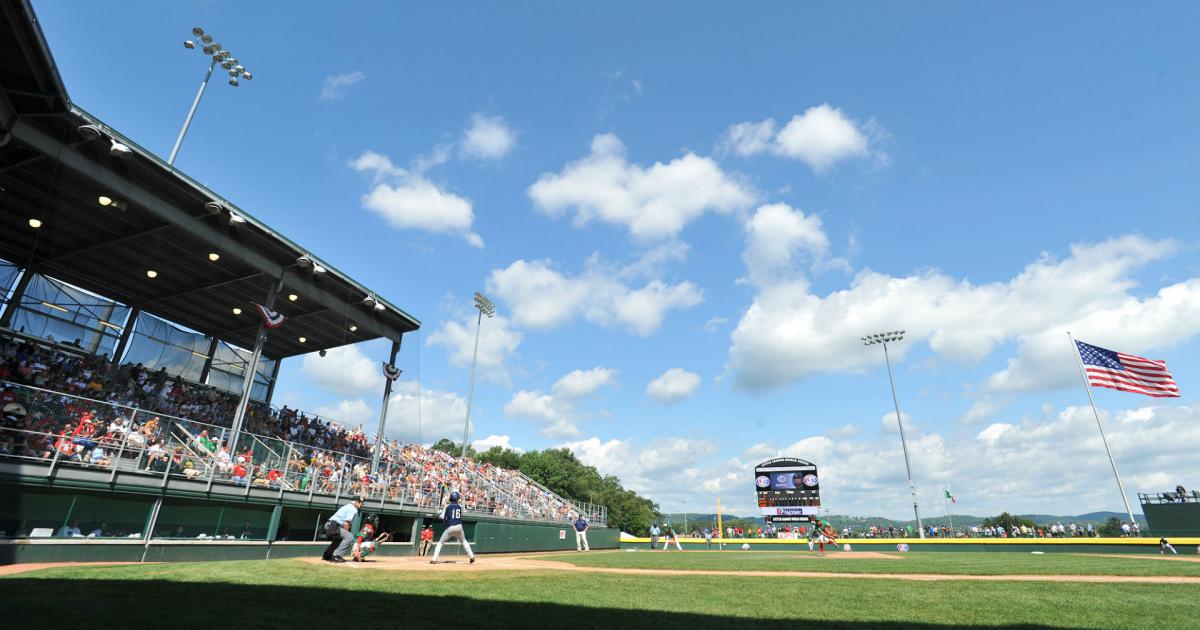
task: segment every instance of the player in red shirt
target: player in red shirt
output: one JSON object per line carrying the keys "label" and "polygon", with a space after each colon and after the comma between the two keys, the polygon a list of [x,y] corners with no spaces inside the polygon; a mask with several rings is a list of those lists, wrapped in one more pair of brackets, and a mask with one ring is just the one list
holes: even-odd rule
{"label": "player in red shirt", "polygon": [[356,562],[365,562],[367,556],[376,551],[381,544],[389,539],[389,535],[385,533],[375,536],[378,526],[378,516],[372,513],[366,513],[363,518],[362,526],[354,544],[352,554],[352,560]]}

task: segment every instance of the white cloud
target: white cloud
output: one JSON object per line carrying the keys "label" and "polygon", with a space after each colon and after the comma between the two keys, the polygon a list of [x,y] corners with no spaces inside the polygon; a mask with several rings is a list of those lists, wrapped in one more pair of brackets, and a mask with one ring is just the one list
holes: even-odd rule
{"label": "white cloud", "polygon": [[808,109],[803,114],[795,116],[776,132],[777,123],[769,118],[760,122],[744,122],[733,125],[725,133],[718,145],[725,151],[747,156],[770,152],[776,155],[802,161],[818,173],[824,172],[839,162],[874,155],[877,162],[887,162],[887,156],[877,149],[872,150],[872,138],[883,138],[887,133],[873,121],[860,125],[848,117],[840,110],[826,103]]}
{"label": "white cloud", "polygon": [[460,145],[460,150],[464,157],[488,160],[499,160],[509,153],[516,144],[516,134],[501,116],[489,117],[479,113],[474,113],[471,118],[471,126],[464,131]]}
{"label": "white cloud", "polygon": [[368,358],[357,344],[328,349],[325,358],[316,353],[305,354],[300,370],[317,385],[328,392],[344,396],[355,396],[370,392],[382,392],[383,386],[382,363]]}
{"label": "white cloud", "polygon": [[1132,294],[1134,272],[1174,250],[1173,241],[1154,241],[1138,236],[1126,236],[1095,244],[1072,245],[1070,256],[1060,261],[1045,254],[1008,281],[979,285],[927,269],[906,277],[895,277],[867,270],[856,275],[848,288],[822,296],[813,294],[804,279],[792,279],[760,288],[732,335],[729,364],[738,385],[752,390],[778,387],[817,372],[855,371],[883,363],[882,353],[862,346],[858,337],[876,331],[906,329],[905,341],[892,347],[894,361],[902,359],[910,348],[924,342],[937,356],[957,362],[978,362],[1002,343],[1017,342],[1019,351],[1007,368],[988,379],[988,391],[1013,392],[1069,385],[1075,369],[1065,331],[1071,330],[1085,340],[1133,353],[1180,343],[1200,332],[1200,278],[1161,288],[1156,294],[1141,299]]}
{"label": "white cloud", "polygon": [[555,396],[576,399],[589,396],[602,387],[616,385],[616,377],[617,370],[598,366],[589,370],[575,370],[560,378],[554,385],[552,389]]}
{"label": "white cloud", "polygon": [[[418,393],[415,381],[400,380],[395,383],[389,403],[385,434],[390,438],[428,444],[444,437],[460,441],[466,412],[465,399],[455,393],[433,389],[424,389]],[[341,399],[335,403],[316,407],[312,412],[350,427],[360,426],[369,434],[373,434],[378,427],[379,413],[379,398],[367,398],[358,397]]]}
{"label": "white cloud", "polygon": [[330,75],[326,76],[319,95],[319,100],[324,102],[340,99],[344,97],[344,88],[354,85],[366,79],[366,74],[357,70],[349,73]]}
{"label": "white cloud", "polygon": [[[570,449],[584,464],[596,467],[602,475],[617,475],[624,486],[658,502],[682,496],[701,496],[692,505],[692,510],[703,510],[713,496],[698,493],[708,476],[696,466],[717,452],[717,446],[712,441],[672,437],[653,439],[640,448],[633,440],[611,439],[603,442],[598,436],[582,440],[566,442],[557,447]],[[747,476],[745,486],[753,481]]]}
{"label": "white cloud", "polygon": [[488,282],[488,290],[510,306],[514,322],[523,327],[545,329],[560,326],[579,315],[598,325],[627,327],[637,335],[648,336],[659,328],[669,310],[694,307],[703,300],[703,292],[690,282],[667,284],[659,280],[651,280],[640,288],[634,288],[623,283],[617,274],[593,264],[580,275],[570,276],[553,269],[550,261],[542,260],[533,261],[517,260],[506,268],[493,270]]}
{"label": "white cloud", "polygon": [[651,381],[646,388],[646,393],[658,401],[667,404],[692,396],[700,385],[700,375],[690,372],[678,367],[669,369],[657,378]]}
{"label": "white cloud", "polygon": [[581,433],[578,424],[583,415],[579,409],[580,403],[601,388],[616,386],[615,370],[598,366],[590,370],[575,370],[563,376],[552,386],[550,395],[538,390],[523,390],[516,392],[502,410],[507,416],[529,420],[541,426],[540,431],[543,436],[554,438],[576,437]]}
{"label": "white cloud", "polygon": [[[884,433],[899,434],[899,425],[896,420],[896,413],[893,411],[885,414],[880,418],[881,429]],[[901,411],[901,416],[906,434],[915,431],[910,414]]]}
{"label": "white cloud", "polygon": [[463,237],[472,247],[483,247],[483,239],[472,230],[474,215],[471,201],[441,188],[422,176],[394,165],[388,157],[371,151],[367,151],[350,163],[351,168],[360,172],[373,172],[375,181],[370,191],[362,197],[362,206],[382,216],[391,226],[400,229],[413,229],[436,233],[454,234]]}
{"label": "white cloud", "polygon": [[729,322],[728,318],[720,316],[716,316],[709,319],[704,325],[705,332],[712,333]]}
{"label": "white cloud", "polygon": [[806,254],[811,262],[822,261],[829,253],[829,241],[824,231],[819,217],[808,215],[783,203],[761,205],[745,224],[747,243],[743,256],[752,283],[761,286],[769,284],[781,274],[794,275],[797,254]]}
{"label": "white cloud", "polygon": [[657,162],[647,168],[627,161],[624,145],[614,134],[600,134],[593,139],[590,156],[566,165],[560,172],[543,174],[527,191],[538,209],[550,216],[558,217],[573,209],[575,226],[583,226],[595,219],[626,228],[636,240],[645,241],[676,237],[686,225],[707,212],[725,213],[748,206],[757,198],[756,193],[727,174],[713,160],[690,153],[666,163]]}
{"label": "white cloud", "polygon": [[[501,314],[483,321],[479,328],[478,365],[478,374],[480,378],[507,385],[510,378],[508,363],[515,354],[523,338],[523,333],[512,328],[510,321]],[[457,320],[448,319],[428,337],[426,344],[431,347],[442,346],[447,351],[450,364],[460,368],[470,368],[475,347],[477,315],[469,315]]]}
{"label": "white cloud", "polygon": [[471,445],[476,451],[485,451],[495,446],[497,446],[520,453],[523,449],[514,446],[509,435],[490,435],[485,438],[473,441]]}

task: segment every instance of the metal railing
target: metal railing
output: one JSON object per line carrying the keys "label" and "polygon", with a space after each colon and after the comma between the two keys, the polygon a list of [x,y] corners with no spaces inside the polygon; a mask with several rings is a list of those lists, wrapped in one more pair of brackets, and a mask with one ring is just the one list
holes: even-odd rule
{"label": "metal railing", "polygon": [[576,513],[584,512],[595,525],[607,523],[604,507],[569,502],[518,472],[493,467],[418,446],[390,444],[379,468],[372,473],[371,458],[249,433],[239,434],[237,444],[226,444],[227,428],[35,387],[0,381],[17,397],[6,409],[0,432],[0,457],[45,463],[50,478],[60,466],[110,471],[110,483],[121,470],[161,475],[164,487],[171,477],[204,481],[210,490],[215,483],[251,488],[306,492],[310,496],[363,497],[368,506],[391,502],[424,510],[440,510],[451,490],[461,491],[467,513],[540,522],[572,521]]}
{"label": "metal railing", "polygon": [[1138,493],[1139,500],[1141,504],[1158,504],[1181,503],[1200,503],[1200,491],[1196,490],[1189,492],[1180,488],[1175,491],[1170,492],[1148,493]]}

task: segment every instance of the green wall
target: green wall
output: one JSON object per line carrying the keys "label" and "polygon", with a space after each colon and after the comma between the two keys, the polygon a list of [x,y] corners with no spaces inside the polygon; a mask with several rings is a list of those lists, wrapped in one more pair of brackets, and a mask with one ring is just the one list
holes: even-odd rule
{"label": "green wall", "polygon": [[1142,508],[1147,520],[1149,528],[1158,535],[1169,536],[1200,536],[1200,503],[1171,503],[1153,504],[1143,503]]}

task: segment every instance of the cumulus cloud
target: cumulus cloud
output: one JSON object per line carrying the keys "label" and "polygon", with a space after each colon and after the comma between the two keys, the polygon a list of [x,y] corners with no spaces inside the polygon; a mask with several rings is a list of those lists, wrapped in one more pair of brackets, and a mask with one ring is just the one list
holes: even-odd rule
{"label": "cumulus cloud", "polygon": [[580,410],[580,404],[601,388],[616,386],[615,370],[598,366],[589,370],[575,370],[563,376],[551,387],[551,393],[547,394],[539,390],[523,390],[516,392],[502,410],[507,416],[529,420],[539,425],[541,434],[551,438],[561,438],[574,437],[580,434],[579,422],[583,415]]}
{"label": "cumulus cloud", "polygon": [[627,160],[625,146],[614,134],[600,134],[593,139],[590,155],[566,165],[560,172],[543,174],[527,191],[538,209],[554,218],[574,210],[574,225],[582,226],[596,220],[623,227],[636,239],[643,242],[676,237],[684,227],[707,212],[725,213],[748,206],[758,197],[754,191],[723,171],[714,160],[690,153],[666,163],[658,162],[646,168]]}
{"label": "cumulus cloud", "polygon": [[781,128],[770,118],[760,122],[743,122],[731,126],[720,140],[719,147],[726,152],[747,156],[769,153],[803,162],[818,173],[825,172],[838,162],[875,155],[877,161],[886,161],[886,155],[876,148],[872,148],[872,136],[879,138],[886,133],[875,123],[859,124],[839,110],[826,103],[808,109],[802,114],[796,115]]}
{"label": "cumulus cloud", "polygon": [[483,247],[483,239],[472,230],[474,218],[472,201],[441,188],[420,174],[395,166],[388,157],[371,151],[366,151],[349,165],[356,171],[373,173],[374,181],[371,189],[361,199],[363,207],[379,215],[396,229],[411,229],[461,236],[473,247]]}
{"label": "cumulus cloud", "polygon": [[[419,392],[415,381],[396,381],[389,401],[387,422],[384,433],[387,437],[408,442],[429,444],[443,437],[460,440],[466,413],[465,399],[456,393],[434,389],[424,389]],[[310,411],[320,416],[350,427],[361,427],[369,434],[374,434],[378,426],[379,414],[379,398],[344,398],[332,404],[322,405]]]}
{"label": "cumulus cloud", "polygon": [[[777,456],[797,457],[818,464],[823,503],[836,513],[911,519],[912,511],[903,452],[898,435],[881,430],[860,432],[842,427],[817,435],[809,435],[790,443],[760,442],[735,453],[719,453],[716,445],[703,441],[672,438],[641,443],[637,440],[588,438],[563,444],[602,474],[617,474],[625,485],[648,495],[669,511],[682,510],[684,498],[690,511],[707,511],[719,495],[727,514],[749,515],[758,513],[751,490],[754,465]],[[978,431],[946,434],[924,431],[916,424],[908,434],[909,454],[923,516],[940,514],[940,486],[951,485],[959,502],[954,509],[979,516],[1002,512],[1070,514],[1124,509],[1089,406],[1045,410],[1042,415],[993,423]],[[1152,406],[1110,413],[1102,411],[1109,442],[1133,502],[1137,492],[1166,491],[1181,483],[1190,488],[1200,486],[1200,470],[1193,465],[1194,454],[1200,446],[1200,406]]]}
{"label": "cumulus cloud", "polygon": [[345,89],[366,79],[366,74],[358,70],[349,73],[330,75],[326,76],[319,95],[319,100],[323,102],[338,100],[344,97]]}
{"label": "cumulus cloud", "polygon": [[488,117],[480,113],[474,113],[471,118],[471,125],[464,130],[460,144],[460,151],[464,157],[485,160],[499,160],[509,153],[516,144],[516,134],[501,116]]}
{"label": "cumulus cloud", "polygon": [[313,381],[316,385],[329,392],[341,395],[360,395],[367,392],[382,392],[383,380],[381,363],[367,357],[357,344],[328,349],[325,358],[314,352],[304,355],[300,371]]}
{"label": "cumulus cloud", "polygon": [[[507,385],[510,379],[508,364],[518,349],[524,336],[522,332],[513,328],[509,319],[500,314],[485,320],[479,328],[478,363],[478,373],[481,378]],[[476,315],[465,315],[458,319],[448,319],[428,337],[426,344],[431,347],[442,346],[446,351],[451,364],[460,368],[470,367],[475,349],[476,329]]]}
{"label": "cumulus cloud", "polygon": [[688,281],[672,284],[654,279],[639,287],[630,286],[623,281],[620,273],[615,273],[592,261],[583,273],[572,276],[556,270],[548,260],[517,260],[506,268],[493,270],[488,281],[488,290],[510,306],[514,322],[527,328],[546,329],[562,325],[579,316],[597,325],[626,327],[641,336],[647,336],[657,331],[668,311],[693,307],[703,301],[703,291]]}
{"label": "cumulus cloud", "polygon": [[485,438],[473,441],[471,447],[477,451],[485,451],[493,447],[498,446],[505,449],[523,453],[523,449],[515,446],[511,443],[511,439],[509,435],[490,435]]}
{"label": "cumulus cloud", "polygon": [[[732,334],[729,363],[738,385],[751,390],[779,387],[817,372],[855,371],[882,363],[881,353],[863,350],[858,338],[875,330],[907,329],[905,342],[894,347],[893,358],[902,359],[909,349],[924,342],[938,356],[957,362],[979,362],[1001,343],[1016,342],[1019,350],[1006,369],[988,378],[987,392],[1016,392],[1069,385],[1075,369],[1065,331],[1070,330],[1087,341],[1138,353],[1180,343],[1200,332],[1200,278],[1166,286],[1146,298],[1134,296],[1134,272],[1174,251],[1174,243],[1131,235],[1093,244],[1075,244],[1062,261],[1045,254],[1008,281],[977,285],[928,268],[902,278],[867,270],[856,274],[849,287],[823,296],[814,294],[804,278],[791,277],[760,288]],[[1139,325],[1153,320],[1154,326]]]}
{"label": "cumulus cloud", "polygon": [[657,378],[651,381],[646,388],[646,393],[659,402],[669,404],[692,396],[700,385],[700,375],[677,367],[669,369]]}
{"label": "cumulus cloud", "polygon": [[829,239],[824,231],[819,217],[806,215],[801,211],[782,203],[761,205],[745,224],[747,244],[743,256],[751,282],[759,286],[769,284],[781,274],[792,276],[796,271],[795,265],[797,256],[806,255],[811,263],[825,259],[829,251]]}

